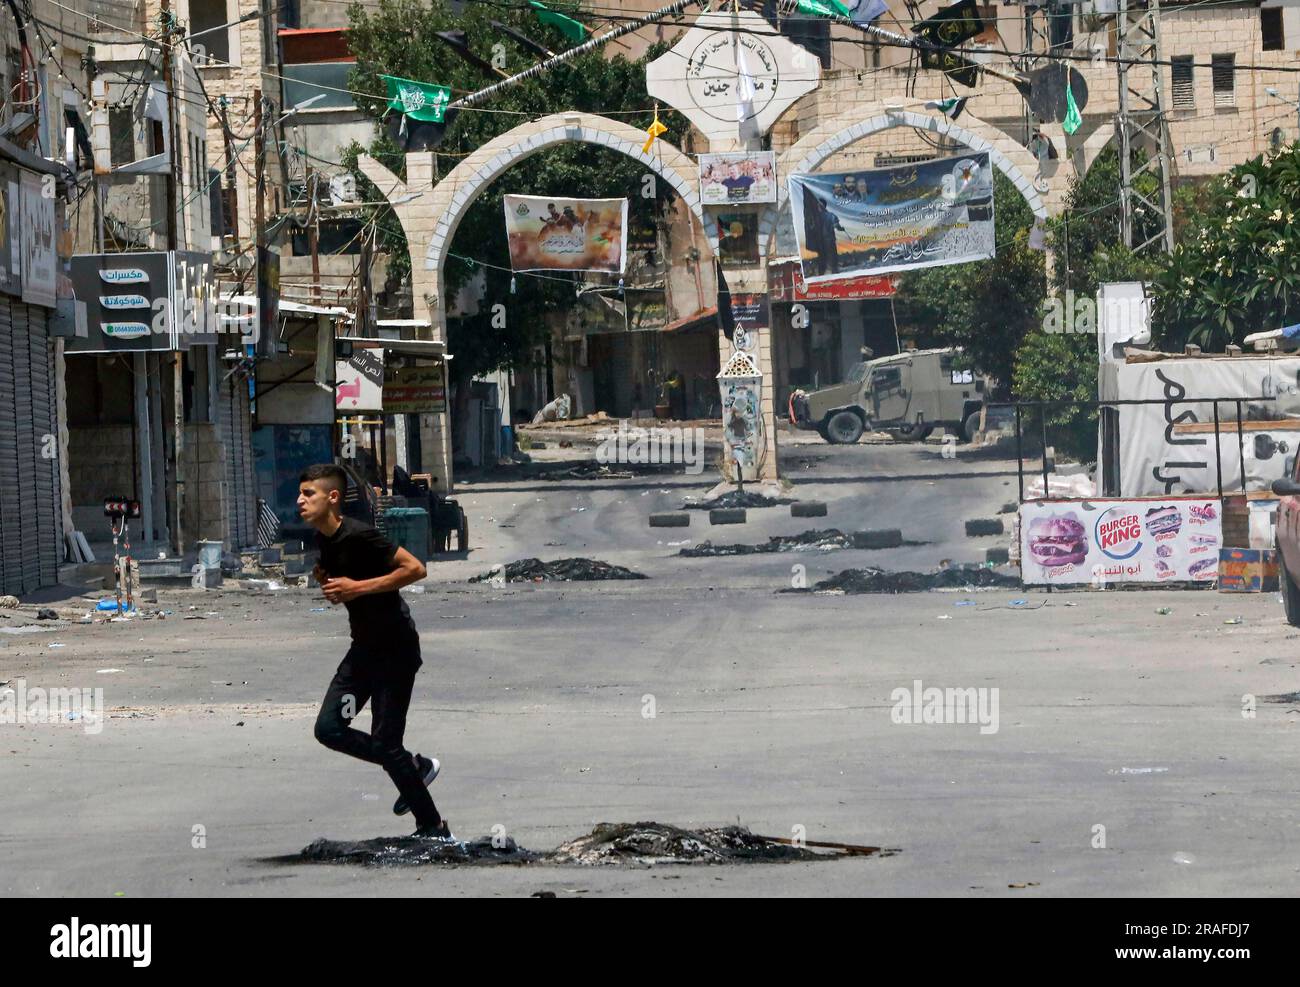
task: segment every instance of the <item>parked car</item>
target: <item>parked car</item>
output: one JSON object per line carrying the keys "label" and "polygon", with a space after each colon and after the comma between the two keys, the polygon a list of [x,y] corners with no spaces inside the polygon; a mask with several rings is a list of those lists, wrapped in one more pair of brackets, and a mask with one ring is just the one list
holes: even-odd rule
{"label": "parked car", "polygon": [[988,381],[973,370],[959,368],[959,348],[946,348],[902,353],[857,363],[850,371],[845,382],[810,392],[796,390],[789,400],[789,418],[795,427],[817,431],[828,443],[855,443],[867,429],[887,432],[896,439],[917,441],[925,439],[935,427],[945,427],[970,441],[979,427],[979,418]]}
{"label": "parked car", "polygon": [[1288,476],[1273,482],[1271,491],[1279,497],[1275,538],[1278,560],[1279,591],[1282,597],[1286,619],[1292,626],[1300,626],[1300,585],[1296,584],[1300,576],[1300,484],[1296,469],[1300,467],[1300,456],[1297,456]]}

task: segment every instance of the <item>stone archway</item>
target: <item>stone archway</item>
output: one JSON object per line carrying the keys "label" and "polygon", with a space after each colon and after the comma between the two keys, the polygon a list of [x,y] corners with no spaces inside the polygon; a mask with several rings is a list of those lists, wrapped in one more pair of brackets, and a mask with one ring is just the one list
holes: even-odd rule
{"label": "stone archway", "polygon": [[[701,229],[708,232],[698,190],[698,165],[678,148],[660,139],[644,152],[646,132],[623,122],[588,113],[569,112],[554,114],[519,126],[499,136],[467,155],[443,180],[434,184],[434,152],[411,153],[406,156],[407,176],[405,183],[368,155],[360,156],[359,167],[393,207],[405,231],[411,258],[414,317],[429,324],[420,337],[446,342],[446,305],[443,271],[450,246],[460,222],[481,191],[510,167],[548,147],[562,143],[581,142],[608,147],[643,164],[668,182],[691,210]],[[448,489],[451,481],[450,435],[446,413],[429,415],[432,458],[439,488]],[[716,256],[716,236],[709,239]]]}
{"label": "stone archway", "polygon": [[[941,113],[926,110],[890,108],[883,101],[859,105],[822,121],[781,155],[779,165],[780,175],[810,172],[842,149],[876,133],[896,127],[910,127],[949,137],[976,151],[988,151],[993,165],[1011,180],[1038,218],[1045,219],[1060,212],[1064,204],[1064,172],[1055,167],[1044,179],[1045,189],[1034,184],[1039,171],[1038,161],[1028,150],[995,126],[968,114],[955,122]],[[788,201],[788,187],[782,181],[778,186],[778,209]]]}

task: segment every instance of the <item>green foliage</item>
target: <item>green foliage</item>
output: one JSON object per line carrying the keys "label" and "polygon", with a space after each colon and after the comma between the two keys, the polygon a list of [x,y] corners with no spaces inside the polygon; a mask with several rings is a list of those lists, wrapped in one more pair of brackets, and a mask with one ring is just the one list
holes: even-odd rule
{"label": "green foliage", "polygon": [[961,346],[972,363],[1005,385],[1011,380],[1015,353],[1024,337],[1039,325],[1044,286],[1043,254],[1027,246],[1034,216],[1019,191],[999,171],[994,174],[994,205],[997,257],[983,262],[929,268],[904,274],[895,303],[900,326],[906,326],[923,346]]}
{"label": "green foliage", "polygon": [[[448,341],[457,379],[507,366],[524,366],[532,349],[547,338],[544,314],[574,304],[574,283],[567,275],[515,275],[512,293],[502,202],[504,193],[629,198],[629,242],[653,238],[656,214],[672,194],[667,182],[655,180],[655,197],[642,197],[644,166],[613,150],[586,144],[562,144],[538,153],[515,165],[483,191],[465,214],[454,236],[444,270],[446,292],[454,292],[480,269],[486,273],[487,291],[483,315],[449,322]],[[443,0],[381,0],[376,7],[350,7],[349,46],[358,60],[348,87],[376,98],[356,97],[359,108],[379,120],[388,112],[382,73],[452,87],[454,99],[498,81],[462,59],[451,47],[435,36],[437,31],[464,30],[472,52],[512,74],[535,64],[538,58],[490,25],[492,19],[508,24],[556,53],[572,46],[559,31],[542,25],[531,10],[473,3],[454,16]],[[479,109],[459,112],[437,152],[437,180],[443,179],[465,155],[519,124],[564,109],[607,114],[642,129],[650,124],[653,104],[645,90],[644,60],[633,62],[619,56],[607,60],[599,49],[495,95]],[[390,288],[409,273],[410,260],[400,226],[390,210],[380,213],[380,246],[391,256]],[[368,151],[398,175],[404,173],[403,154],[383,135]],[[687,126],[679,114],[663,110],[659,119],[669,130],[660,139],[676,143]],[[506,306],[505,326],[493,326],[491,307],[497,303]],[[358,191],[375,192],[358,172]],[[646,59],[657,58],[664,46],[655,46]]]}
{"label": "green foliage", "polygon": [[1209,351],[1220,351],[1252,332],[1280,327],[1300,322],[1300,261],[1296,247],[1298,200],[1300,196],[1300,145],[1292,145],[1267,158],[1255,158],[1214,179],[1205,190],[1203,210],[1189,217],[1174,254],[1154,281],[1153,337],[1163,349],[1177,350],[1192,342]]}

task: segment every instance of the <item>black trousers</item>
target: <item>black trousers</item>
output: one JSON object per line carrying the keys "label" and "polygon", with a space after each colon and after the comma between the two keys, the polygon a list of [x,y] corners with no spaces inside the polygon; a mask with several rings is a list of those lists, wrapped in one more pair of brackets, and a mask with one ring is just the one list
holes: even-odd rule
{"label": "black trousers", "polygon": [[[415,676],[421,664],[418,654],[380,654],[360,648],[354,644],[344,657],[329,686],[315,724],[315,738],[326,747],[383,767],[414,814],[418,828],[437,826],[440,816],[415,766],[412,754],[403,747],[403,738]],[[372,717],[371,733],[367,734],[350,726],[351,721],[367,703],[371,703]]]}

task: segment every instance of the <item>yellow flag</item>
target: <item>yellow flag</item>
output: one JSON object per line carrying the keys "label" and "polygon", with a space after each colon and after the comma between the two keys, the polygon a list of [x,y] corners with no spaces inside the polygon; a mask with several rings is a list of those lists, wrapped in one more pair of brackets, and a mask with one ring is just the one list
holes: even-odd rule
{"label": "yellow flag", "polygon": [[648,138],[643,147],[643,153],[648,153],[655,140],[661,135],[667,132],[667,128],[660,123],[658,115],[658,108],[656,103],[654,120],[647,130]]}

